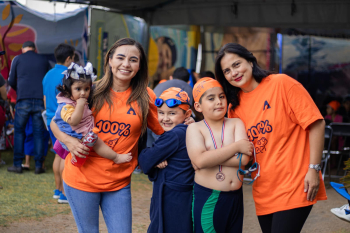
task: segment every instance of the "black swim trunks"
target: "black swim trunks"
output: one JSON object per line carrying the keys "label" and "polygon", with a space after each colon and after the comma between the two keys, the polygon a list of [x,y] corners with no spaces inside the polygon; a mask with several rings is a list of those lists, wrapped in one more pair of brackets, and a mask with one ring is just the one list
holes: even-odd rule
{"label": "black swim trunks", "polygon": [[233,232],[237,233],[242,232],[243,220],[244,213],[243,208],[243,197],[242,186],[239,190],[225,192],[225,191],[212,190],[195,183],[193,191],[192,215],[195,233],[228,233]]}

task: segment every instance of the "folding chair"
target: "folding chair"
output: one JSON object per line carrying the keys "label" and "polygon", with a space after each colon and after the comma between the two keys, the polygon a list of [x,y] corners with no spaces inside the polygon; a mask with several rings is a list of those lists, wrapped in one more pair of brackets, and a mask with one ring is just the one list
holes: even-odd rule
{"label": "folding chair", "polygon": [[[330,150],[332,138],[333,129],[332,131],[332,129],[329,125],[325,127],[325,150],[323,150],[323,154],[322,158],[321,163],[323,163],[323,166],[322,177],[324,181],[324,178],[328,162],[328,161],[330,158]],[[330,166],[329,164],[329,171],[328,169],[329,177],[329,181],[331,181]]]}
{"label": "folding chair", "polygon": [[339,178],[343,176],[338,176],[338,175],[340,168],[343,155],[350,157],[350,148],[347,143],[349,141],[350,133],[350,123],[334,123],[334,122],[330,124],[330,126],[332,129],[332,137],[335,136],[340,136],[344,137],[344,147],[339,151],[330,151],[330,154],[339,154],[340,156],[337,169],[336,177]]}

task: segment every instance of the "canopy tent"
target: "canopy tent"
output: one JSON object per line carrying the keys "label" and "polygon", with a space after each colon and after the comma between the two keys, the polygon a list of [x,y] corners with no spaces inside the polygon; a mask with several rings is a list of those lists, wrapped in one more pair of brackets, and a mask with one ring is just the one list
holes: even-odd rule
{"label": "canopy tent", "polygon": [[[58,44],[63,43],[71,44],[76,49],[76,54],[81,61],[85,61],[87,54],[87,16],[88,10],[86,8],[65,14],[60,14],[52,15],[40,13],[30,9],[14,1],[0,1],[1,26],[0,29],[0,51],[3,50],[7,53],[0,62],[1,72],[3,76],[7,79],[11,63],[14,57],[21,54],[21,47],[25,41],[31,41],[35,42],[37,52],[45,56],[54,63],[54,50]],[[69,23],[70,27],[65,26]]]}
{"label": "canopy tent", "polygon": [[[281,72],[286,73],[300,81],[309,91],[319,106],[328,101],[328,92],[333,96],[346,94],[350,87],[350,65],[347,54],[350,50],[350,0],[344,0],[195,0],[130,0],[126,1],[110,0],[94,0],[90,1],[76,0],[69,0],[69,2],[82,3],[107,7],[109,11],[141,17],[146,21],[149,34],[149,54],[150,76],[159,81],[161,75],[167,76],[167,72],[178,66],[193,68],[192,61],[199,57],[194,54],[198,44],[196,38],[198,38],[196,30],[191,31],[178,29],[175,25],[192,25],[203,26],[199,37],[203,54],[201,70],[213,70],[216,53],[223,44],[230,42],[242,43],[257,56],[264,68],[274,69],[279,62]],[[177,55],[181,54],[186,55],[171,59],[173,63],[168,70],[161,70],[163,62],[159,59],[161,51],[159,44],[163,38],[171,38]],[[283,34],[283,38],[279,35],[278,46],[276,46],[276,33]],[[184,33],[180,39],[185,38],[187,43],[175,40]],[[186,65],[177,64],[181,61],[187,61]],[[63,2],[68,2],[68,0],[57,0]],[[343,91],[339,91],[341,86]]]}
{"label": "canopy tent", "polygon": [[346,0],[243,0],[237,0],[233,1],[223,0],[132,0],[125,1],[111,0],[94,0],[90,1],[82,0],[56,0],[63,2],[80,3],[84,3],[92,5],[97,5],[110,8],[118,13],[129,14],[140,17],[145,19],[148,24],[153,25],[211,25],[244,27],[297,28],[343,28],[350,28],[350,1]]}

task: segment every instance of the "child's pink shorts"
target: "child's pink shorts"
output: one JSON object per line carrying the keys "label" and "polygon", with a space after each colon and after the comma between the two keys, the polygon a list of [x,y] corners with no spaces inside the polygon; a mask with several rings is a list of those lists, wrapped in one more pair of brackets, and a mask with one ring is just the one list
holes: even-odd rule
{"label": "child's pink shorts", "polygon": [[56,140],[55,144],[54,144],[53,148],[58,155],[63,159],[65,159],[69,153],[70,152],[64,149],[59,141],[60,140]]}

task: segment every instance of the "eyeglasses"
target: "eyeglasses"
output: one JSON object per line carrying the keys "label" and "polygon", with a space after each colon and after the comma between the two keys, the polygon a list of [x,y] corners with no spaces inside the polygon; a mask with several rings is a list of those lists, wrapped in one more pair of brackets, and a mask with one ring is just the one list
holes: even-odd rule
{"label": "eyeglasses", "polygon": [[[248,170],[243,170],[241,167],[241,163],[242,155],[244,154],[238,152],[237,159],[241,160],[239,162],[239,168],[237,172],[237,176],[240,181],[245,184],[252,184],[260,175],[260,166],[258,162],[256,162],[256,158],[255,147],[254,149],[254,158],[255,162],[253,163],[251,167],[248,168]],[[239,176],[240,175],[246,175],[250,174],[255,171],[258,169],[258,171],[253,180],[248,183],[241,180]]]}
{"label": "eyeglasses", "polygon": [[171,108],[176,107],[182,104],[186,104],[191,105],[187,102],[183,102],[177,99],[168,99],[164,101],[163,99],[158,98],[155,100],[155,104],[157,107],[161,107],[165,102],[166,104],[169,108]]}

